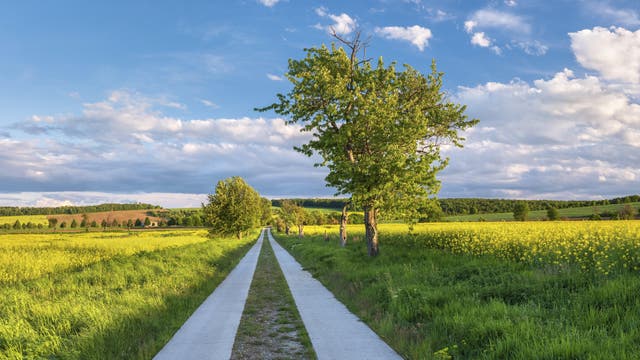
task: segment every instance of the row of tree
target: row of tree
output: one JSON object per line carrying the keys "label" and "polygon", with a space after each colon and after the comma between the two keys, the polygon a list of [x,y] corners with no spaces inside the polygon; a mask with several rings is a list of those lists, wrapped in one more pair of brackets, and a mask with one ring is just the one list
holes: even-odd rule
{"label": "row of tree", "polygon": [[640,201],[640,195],[632,195],[628,196],[601,200],[522,200],[500,199],[464,198],[459,198],[439,199],[438,203],[446,216],[453,215],[482,214],[512,212],[519,206],[526,204],[529,210],[533,211],[538,210],[545,210],[551,208],[559,209],[576,207],[597,206],[602,206],[612,204],[622,204]]}
{"label": "row of tree", "polygon": [[[48,218],[48,227],[53,229],[58,228],[96,228],[100,227],[104,228],[115,227],[131,228],[136,227],[144,227],[152,225],[149,217],[145,217],[145,220],[137,219],[130,219],[120,222],[116,219],[109,221],[105,218],[99,223],[95,220],[89,221],[87,216],[83,214],[83,217],[79,223],[75,218],[69,224],[65,221],[59,222],[58,218]],[[157,226],[166,226],[168,225],[166,221],[160,221]]]}
{"label": "row of tree", "polygon": [[157,209],[161,209],[160,206],[141,203],[123,204],[109,203],[105,204],[86,206],[73,206],[51,207],[0,207],[0,216],[13,216],[36,215],[49,215],[72,214],[90,213],[112,211],[136,210]]}

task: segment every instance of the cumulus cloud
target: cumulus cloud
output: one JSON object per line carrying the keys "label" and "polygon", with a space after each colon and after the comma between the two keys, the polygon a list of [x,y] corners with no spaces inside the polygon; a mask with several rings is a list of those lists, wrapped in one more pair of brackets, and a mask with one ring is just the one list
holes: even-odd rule
{"label": "cumulus cloud", "polygon": [[[310,135],[300,132],[300,126],[288,125],[283,119],[249,118],[216,118],[194,119],[165,116],[161,110],[165,101],[125,90],[112,91],[103,101],[84,104],[82,113],[60,116],[40,115],[16,126],[16,131],[23,130],[27,135],[16,139],[0,137],[0,179],[4,191],[52,191],[167,192],[205,193],[219,179],[235,175],[243,176],[266,194],[331,194],[331,189],[324,188],[325,169],[317,169],[300,173],[299,168],[311,168],[314,161],[296,152],[292,148],[307,141]],[[261,181],[265,174],[275,174],[271,182]]]}
{"label": "cumulus cloud", "polygon": [[342,13],[338,15],[329,13],[327,8],[323,7],[318,7],[315,11],[317,15],[323,18],[328,18],[333,21],[333,24],[323,25],[317,24],[316,28],[324,30],[330,33],[334,32],[339,35],[347,35],[353,32],[357,25],[356,20],[352,18],[346,13]]}
{"label": "cumulus cloud", "polygon": [[432,35],[430,29],[416,25],[408,27],[391,26],[385,27],[376,27],[374,31],[378,35],[388,39],[394,39],[407,41],[416,46],[421,51],[423,51],[425,46],[428,46],[428,42]]}
{"label": "cumulus cloud", "polygon": [[640,29],[634,32],[618,27],[605,28],[601,27],[590,28],[569,34],[571,41],[571,46],[578,62],[586,68],[598,71],[604,78],[610,80],[640,84]]}
{"label": "cumulus cloud", "polygon": [[467,132],[466,149],[458,150],[448,149],[447,154],[452,158],[450,167],[443,173],[443,192],[455,196],[467,196],[480,193],[484,196],[509,197],[583,198],[615,196],[640,186],[640,172],[636,165],[640,158],[640,121],[640,106],[622,92],[612,88],[595,76],[576,77],[571,70],[566,69],[549,79],[540,79],[531,83],[515,80],[509,83],[490,82],[479,86],[460,88],[455,97],[457,101],[468,105],[469,114],[482,120],[478,127]]}
{"label": "cumulus cloud", "polygon": [[471,43],[478,46],[483,47],[487,47],[491,46],[492,42],[491,41],[488,37],[486,37],[484,32],[477,32],[479,33],[474,33],[471,39]]}

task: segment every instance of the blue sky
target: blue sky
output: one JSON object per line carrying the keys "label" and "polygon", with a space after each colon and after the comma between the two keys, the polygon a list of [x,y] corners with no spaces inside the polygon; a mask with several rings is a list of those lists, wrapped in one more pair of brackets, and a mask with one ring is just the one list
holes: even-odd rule
{"label": "blue sky", "polygon": [[444,149],[452,163],[441,175],[441,197],[471,197],[589,199],[636,193],[640,182],[639,160],[640,134],[640,9],[637,1],[430,1],[410,0],[346,1],[249,0],[245,1],[134,2],[26,1],[3,5],[0,22],[0,205],[40,205],[83,204],[107,201],[146,201],[168,206],[197,206],[221,178],[239,174],[265,196],[329,196],[334,192],[322,182],[327,171],[311,166],[314,162],[291,149],[309,138],[273,114],[256,113],[253,108],[271,103],[278,92],[287,92],[290,84],[283,79],[288,59],[304,57],[303,48],[331,43],[330,27],[349,38],[357,28],[371,40],[367,55],[408,64],[426,73],[433,58],[445,75],[445,88],[451,99],[468,105],[468,114],[482,122],[468,133],[465,149]]}

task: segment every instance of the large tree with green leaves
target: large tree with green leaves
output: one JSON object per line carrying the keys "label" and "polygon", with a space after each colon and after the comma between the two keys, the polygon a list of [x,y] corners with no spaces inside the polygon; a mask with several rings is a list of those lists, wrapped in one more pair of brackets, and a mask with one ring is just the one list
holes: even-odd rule
{"label": "large tree with green leaves", "polygon": [[400,71],[394,62],[386,66],[381,57],[375,64],[369,59],[359,57],[365,47],[357,35],[352,41],[336,37],[345,47],[335,45],[306,49],[306,57],[301,60],[289,60],[287,77],[294,87],[288,94],[279,94],[277,103],[257,110],[272,110],[287,117],[290,124],[300,124],[303,131],[312,133],[312,140],[295,149],[309,156],[318,153],[323,160],[315,166],[328,166],[327,185],[337,189],[337,195],[350,195],[352,204],[363,208],[365,215],[365,228],[369,256],[378,255],[377,215],[382,211],[409,219],[417,219],[418,201],[425,201],[440,189],[436,174],[447,165],[448,159],[441,157],[440,146],[445,143],[461,147],[463,139],[457,132],[475,125],[478,120],[469,120],[465,114],[465,106],[451,102],[441,88],[443,73],[437,71],[433,61],[430,73],[426,76],[407,64]]}
{"label": "large tree with green leaves", "polygon": [[202,206],[207,222],[211,227],[210,231],[212,235],[235,235],[241,239],[243,232],[260,225],[261,213],[262,215],[260,195],[240,177],[235,176],[218,182],[215,189],[215,193],[208,196],[208,204]]}

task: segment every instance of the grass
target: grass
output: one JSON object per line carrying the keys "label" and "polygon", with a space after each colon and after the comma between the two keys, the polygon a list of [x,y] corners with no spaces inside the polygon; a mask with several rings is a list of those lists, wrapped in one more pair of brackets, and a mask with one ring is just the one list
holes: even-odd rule
{"label": "grass", "polygon": [[[149,359],[155,355],[189,316],[225,277],[254,242],[256,236],[240,241],[233,239],[207,239],[205,231],[159,231],[147,234],[90,233],[86,239],[79,235],[31,235],[7,235],[0,237],[0,253],[11,252],[15,256],[1,259],[6,278],[0,287],[0,359]],[[36,269],[23,273],[25,265],[11,267],[11,261],[23,259],[42,259],[31,263]]]}
{"label": "grass", "polygon": [[[328,287],[334,294],[406,358],[417,359],[479,358],[484,359],[594,359],[601,358],[634,359],[640,352],[640,278],[637,271],[622,270],[607,275],[597,272],[585,272],[575,266],[542,263],[536,264],[498,258],[492,255],[455,254],[448,250],[431,248],[424,243],[426,230],[416,230],[418,235],[410,237],[381,227],[381,256],[368,259],[363,241],[350,241],[346,248],[340,248],[334,226],[331,241],[325,242],[321,234],[301,239],[278,235],[279,240],[303,266]],[[362,240],[362,233],[350,228],[352,236]],[[306,233],[315,233],[313,227]]]}
{"label": "grass", "polygon": [[[583,218],[587,218],[593,214],[605,212],[610,213],[617,213],[626,205],[630,205],[637,209],[640,205],[639,201],[634,203],[622,204],[614,204],[598,206],[592,206],[558,209],[559,216],[562,218],[576,219]],[[512,212],[507,212],[505,213],[497,213],[481,214],[465,215],[449,216],[444,219],[447,221],[478,221],[482,220],[489,221],[512,221],[514,220]],[[537,210],[535,211],[530,211],[528,215],[528,219],[533,220],[543,220],[547,218],[547,210]]]}
{"label": "grass", "polygon": [[269,242],[265,239],[263,244],[236,337],[231,359],[276,358],[316,359],[315,353],[309,338],[285,279]]}

